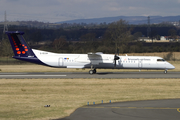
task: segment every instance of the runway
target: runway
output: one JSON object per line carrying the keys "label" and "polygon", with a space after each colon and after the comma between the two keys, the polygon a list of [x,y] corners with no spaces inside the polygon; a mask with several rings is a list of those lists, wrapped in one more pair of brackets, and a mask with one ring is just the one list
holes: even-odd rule
{"label": "runway", "polygon": [[56,120],[179,120],[180,118],[180,99],[173,99],[169,100],[152,100],[142,101],[124,102],[114,103],[102,104],[96,105],[84,106],[80,108],[76,109],[76,111],[69,116],[64,118],[58,119]]}
{"label": "runway", "polygon": [[0,73],[0,79],[4,78],[9,79],[36,79],[43,78],[41,79],[52,78],[72,78],[92,78],[110,78],[112,79],[117,78],[115,79],[121,78],[119,79],[126,78],[180,78],[180,72],[169,72],[166,74],[165,74],[161,71],[157,71],[159,72],[100,72],[96,74],[90,75],[89,73],[83,72],[45,72],[27,73]]}

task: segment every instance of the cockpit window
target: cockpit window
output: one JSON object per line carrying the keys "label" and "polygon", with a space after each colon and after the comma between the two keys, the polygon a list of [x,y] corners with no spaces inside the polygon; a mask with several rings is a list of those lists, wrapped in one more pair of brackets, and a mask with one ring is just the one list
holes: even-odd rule
{"label": "cockpit window", "polygon": [[158,62],[162,61],[163,62],[166,60],[162,59],[157,59]]}

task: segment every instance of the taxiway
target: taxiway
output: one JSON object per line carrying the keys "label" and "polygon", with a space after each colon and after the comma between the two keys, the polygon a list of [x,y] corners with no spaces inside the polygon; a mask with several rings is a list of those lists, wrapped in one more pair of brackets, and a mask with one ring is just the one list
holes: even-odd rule
{"label": "taxiway", "polygon": [[168,100],[156,100],[138,101],[124,102],[114,103],[102,104],[94,105],[84,106],[80,108],[76,109],[76,111],[69,116],[64,118],[58,119],[56,120],[179,120],[180,116],[180,99],[172,99]]}

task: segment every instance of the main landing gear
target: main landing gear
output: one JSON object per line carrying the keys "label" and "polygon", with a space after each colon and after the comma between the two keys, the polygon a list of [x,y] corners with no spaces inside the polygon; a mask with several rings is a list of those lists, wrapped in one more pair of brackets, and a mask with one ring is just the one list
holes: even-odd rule
{"label": "main landing gear", "polygon": [[95,68],[93,70],[93,65],[91,65],[91,71],[90,69],[89,74],[92,74],[90,75],[95,74],[97,73],[95,72],[97,72]]}
{"label": "main landing gear", "polygon": [[96,74],[96,69],[92,69],[94,70],[91,70],[90,69],[89,74],[93,75],[91,74]]}
{"label": "main landing gear", "polygon": [[167,74],[167,68],[164,72],[164,74]]}

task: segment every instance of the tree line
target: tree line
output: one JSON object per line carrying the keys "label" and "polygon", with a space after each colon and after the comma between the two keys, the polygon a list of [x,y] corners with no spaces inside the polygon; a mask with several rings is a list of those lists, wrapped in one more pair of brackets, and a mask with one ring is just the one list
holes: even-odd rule
{"label": "tree line", "polygon": [[[32,48],[55,52],[66,53],[84,53],[93,52],[116,53],[131,53],[154,52],[169,52],[180,51],[179,42],[175,43],[148,43],[137,41],[138,37],[143,37],[141,36],[147,37],[147,29],[148,25],[144,24],[145,25],[129,25],[127,21],[121,20],[108,24],[101,24],[95,25],[97,24],[86,26],[86,24],[76,25],[72,24],[71,26],[59,28],[57,29],[35,28],[34,27],[30,28],[25,26],[9,26],[9,31],[24,31],[25,33],[24,37],[28,43]],[[149,38],[154,39],[158,39],[162,36],[169,36],[174,39],[180,35],[180,29],[168,24],[159,24],[155,25],[150,25],[151,31]],[[13,53],[9,46],[9,42],[6,38],[0,42],[0,56],[11,56]],[[2,38],[2,33],[0,33],[0,37]]]}

